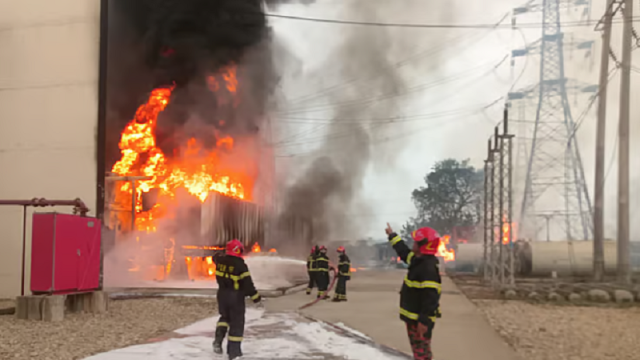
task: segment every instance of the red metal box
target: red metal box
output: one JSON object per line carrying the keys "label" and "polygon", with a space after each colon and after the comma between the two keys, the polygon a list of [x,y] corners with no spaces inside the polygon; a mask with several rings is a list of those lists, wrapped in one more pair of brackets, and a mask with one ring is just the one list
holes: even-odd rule
{"label": "red metal box", "polygon": [[32,232],[31,267],[31,290],[33,294],[50,293],[66,293],[99,289],[100,273],[100,262],[101,230],[100,221],[95,218],[55,213],[33,213]]}

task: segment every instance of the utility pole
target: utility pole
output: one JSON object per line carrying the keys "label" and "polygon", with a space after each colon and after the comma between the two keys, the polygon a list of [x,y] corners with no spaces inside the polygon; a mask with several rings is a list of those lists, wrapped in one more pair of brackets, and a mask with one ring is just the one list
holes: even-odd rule
{"label": "utility pole", "polygon": [[629,142],[630,98],[630,79],[631,61],[633,0],[625,0],[623,11],[624,24],[623,31],[623,42],[621,68],[619,135],[618,198],[618,220],[617,269],[618,281],[622,283],[630,283],[630,259],[629,250],[630,246],[629,217]]}
{"label": "utility pole", "polygon": [[599,282],[603,280],[604,276],[604,186],[605,160],[605,142],[606,120],[607,91],[608,79],[609,56],[611,37],[611,28],[613,13],[613,7],[615,0],[608,0],[606,10],[603,18],[601,21],[603,25],[600,74],[599,81],[597,120],[596,142],[595,165],[594,218],[593,268],[595,281]]}

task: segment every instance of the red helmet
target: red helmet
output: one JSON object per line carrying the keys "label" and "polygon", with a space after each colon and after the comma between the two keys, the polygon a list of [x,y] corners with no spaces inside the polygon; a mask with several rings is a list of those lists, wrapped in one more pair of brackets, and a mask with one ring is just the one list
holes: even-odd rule
{"label": "red helmet", "polygon": [[326,252],[327,250],[327,248],[323,245],[321,246],[320,246],[318,250],[321,252]]}
{"label": "red helmet", "polygon": [[234,240],[229,241],[226,246],[226,255],[241,257],[244,252],[244,246],[241,242],[236,239],[232,239]]}
{"label": "red helmet", "polygon": [[440,235],[433,229],[428,227],[424,227],[419,229],[412,232],[412,236],[414,240],[419,246],[419,253],[427,255],[433,255],[437,254],[440,241]]}
{"label": "red helmet", "polygon": [[343,253],[345,252],[345,248],[343,246],[339,246],[337,249],[338,254],[339,253]]}
{"label": "red helmet", "polygon": [[317,246],[314,245],[311,249],[311,254],[315,253]]}

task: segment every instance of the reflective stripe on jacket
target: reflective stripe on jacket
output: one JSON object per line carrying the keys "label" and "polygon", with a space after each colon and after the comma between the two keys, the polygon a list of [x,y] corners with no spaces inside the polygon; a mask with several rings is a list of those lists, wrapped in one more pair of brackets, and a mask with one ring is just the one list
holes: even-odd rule
{"label": "reflective stripe on jacket", "polygon": [[400,317],[403,321],[427,323],[430,321],[434,321],[439,314],[439,302],[441,291],[441,279],[439,271],[439,262],[436,256],[430,255],[425,255],[417,256],[413,253],[402,239],[397,234],[393,233],[389,237],[389,241],[400,258],[409,266],[407,274],[404,279],[400,295]]}

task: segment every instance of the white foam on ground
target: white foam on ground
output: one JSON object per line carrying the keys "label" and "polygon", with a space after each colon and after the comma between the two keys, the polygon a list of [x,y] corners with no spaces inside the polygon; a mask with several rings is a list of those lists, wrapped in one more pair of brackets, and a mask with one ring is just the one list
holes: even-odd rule
{"label": "white foam on ground", "polygon": [[[280,359],[319,360],[327,358],[322,353],[338,358],[354,360],[402,360],[404,359],[384,353],[374,347],[360,343],[352,339],[338,334],[322,323],[315,323],[299,322],[295,314],[271,314],[265,317],[261,310],[247,309],[247,328],[257,327],[255,332],[247,331],[243,344],[244,360],[259,359]],[[225,359],[227,356],[215,355],[212,351],[212,336],[202,334],[213,334],[215,327],[216,318],[210,318],[176,331],[177,333],[189,336],[184,338],[175,338],[155,343],[139,345],[116,350],[86,358],[85,360],[198,360]],[[276,338],[273,333],[259,333],[270,325],[277,325],[286,327]]]}
{"label": "white foam on ground", "polygon": [[347,326],[341,322],[334,324],[337,327],[347,332],[349,332],[359,337],[369,340],[371,340],[371,338],[363,333],[360,332]]}

